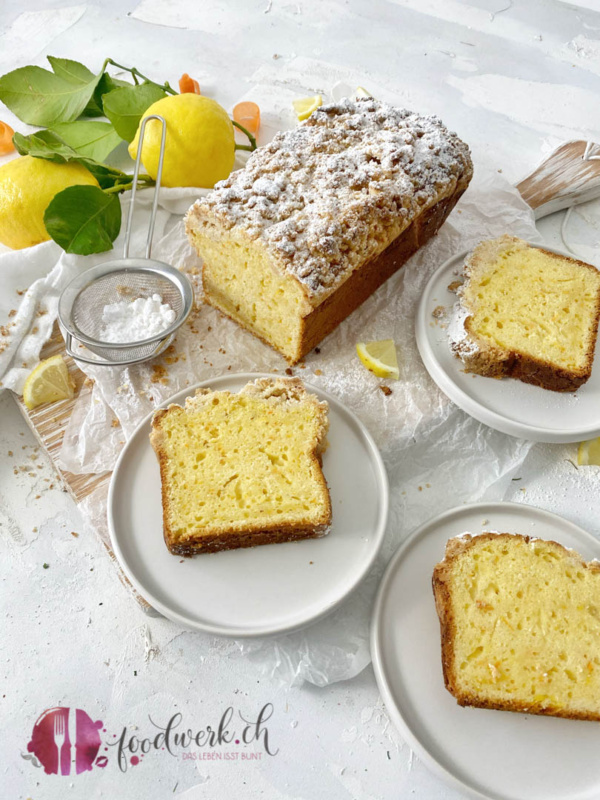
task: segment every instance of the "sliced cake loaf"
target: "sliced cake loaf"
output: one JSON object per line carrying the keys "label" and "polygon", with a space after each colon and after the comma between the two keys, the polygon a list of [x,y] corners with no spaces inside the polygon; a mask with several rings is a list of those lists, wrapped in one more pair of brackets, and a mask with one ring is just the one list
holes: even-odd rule
{"label": "sliced cake loaf", "polygon": [[485,533],[477,536],[466,534],[448,540],[444,560],[434,568],[433,587],[441,631],[443,672],[446,687],[461,705],[590,720],[600,720],[600,562],[587,563],[576,553],[556,543],[519,535]]}
{"label": "sliced cake loaf", "polygon": [[438,230],[469,183],[473,169],[468,147],[435,117],[423,116],[369,99],[345,101],[317,109],[302,126],[276,135],[272,142],[252,154],[245,168],[234,173],[190,209],[185,225],[191,242],[203,260],[203,284],[206,301],[278,350],[293,364],[303,357],[399,268]]}
{"label": "sliced cake loaf", "polygon": [[591,373],[600,314],[600,272],[592,265],[533,246],[517,238],[506,235],[496,239],[482,242],[467,258],[464,267],[465,282],[458,290],[459,299],[449,331],[452,348],[465,364],[467,371],[491,377],[512,377],[553,391],[574,391],[589,379]]}
{"label": "sliced cake loaf", "polygon": [[165,542],[172,553],[187,555],[322,536],[331,522],[331,507],[328,490],[320,465],[328,428],[328,405],[306,390],[298,378],[262,378],[248,384],[238,393],[202,389],[186,400],[185,409],[175,404],[153,414],[151,440],[160,464]]}

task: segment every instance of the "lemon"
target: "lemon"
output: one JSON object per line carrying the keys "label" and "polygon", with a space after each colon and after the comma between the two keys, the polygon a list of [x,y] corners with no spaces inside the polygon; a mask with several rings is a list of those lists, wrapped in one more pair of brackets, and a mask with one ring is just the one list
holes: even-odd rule
{"label": "lemon", "polygon": [[308,118],[316,109],[322,105],[322,99],[321,95],[317,95],[299,99],[293,101],[292,104],[297,116],[298,121],[302,121]]}
{"label": "lemon", "polygon": [[358,86],[355,92],[355,97],[358,98],[372,98],[373,96],[368,90],[361,86]]}
{"label": "lemon", "polygon": [[600,437],[589,441],[581,442],[578,449],[577,463],[581,466],[594,465],[600,466]]}
{"label": "lemon", "polygon": [[70,186],[81,184],[98,186],[97,181],[89,171],[77,163],[67,163],[59,164],[44,159],[24,156],[12,160],[0,167],[0,242],[5,245],[14,249],[22,249],[50,239],[45,227],[43,218],[46,208],[57,193]]}
{"label": "lemon", "polygon": [[60,354],[41,361],[26,379],[23,390],[23,399],[27,408],[32,409],[44,403],[48,403],[71,398],[74,393],[74,386],[68,372],[66,364]]}
{"label": "lemon", "polygon": [[[235,141],[233,124],[224,108],[211,98],[191,93],[166,97],[154,103],[147,109],[142,118],[155,114],[165,118],[167,128],[162,177],[162,184],[167,187],[184,187],[188,186],[212,188],[215,183],[228,177],[234,165],[235,153]],[[145,168],[154,180],[157,176],[162,130],[162,124],[157,120],[150,120],[145,128],[142,159]],[[133,159],[137,158],[140,126],[135,137],[129,146],[129,154]]]}
{"label": "lemon", "polygon": [[392,339],[363,343],[358,343],[356,346],[357,353],[363,365],[377,376],[383,378],[399,379],[399,373],[395,343]]}

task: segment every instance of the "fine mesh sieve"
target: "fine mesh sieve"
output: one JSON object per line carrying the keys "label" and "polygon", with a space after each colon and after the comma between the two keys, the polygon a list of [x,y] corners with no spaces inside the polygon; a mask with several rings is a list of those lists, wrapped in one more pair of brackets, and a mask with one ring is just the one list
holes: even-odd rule
{"label": "fine mesh sieve", "polygon": [[[168,264],[150,259],[153,233],[159,193],[166,134],[166,121],[161,117],[152,114],[142,122],[124,245],[124,258],[93,267],[74,279],[64,290],[59,301],[59,318],[65,334],[66,352],[78,361],[100,365],[124,365],[145,361],[158,355],[166,350],[193,307],[193,288],[187,276]],[[109,342],[102,339],[104,306],[114,303],[148,298],[157,293],[164,304],[168,304],[175,313],[175,320],[169,327],[154,336],[141,340],[124,343]],[[152,119],[158,120],[163,126],[157,178],[147,240],[145,258],[128,258],[129,243],[144,133],[147,122]],[[84,347],[101,358],[91,358],[81,352]]]}

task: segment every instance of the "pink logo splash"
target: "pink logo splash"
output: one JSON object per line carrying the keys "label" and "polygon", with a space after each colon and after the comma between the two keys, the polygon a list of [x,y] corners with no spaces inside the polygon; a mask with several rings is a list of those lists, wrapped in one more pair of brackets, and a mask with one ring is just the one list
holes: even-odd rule
{"label": "pink logo splash", "polygon": [[46,774],[70,775],[90,771],[94,765],[105,768],[107,761],[106,755],[96,758],[102,742],[99,732],[103,725],[102,721],[98,720],[94,722],[85,711],[78,709],[55,707],[43,712],[35,723],[31,739],[27,747],[28,751],[34,754],[41,763]]}

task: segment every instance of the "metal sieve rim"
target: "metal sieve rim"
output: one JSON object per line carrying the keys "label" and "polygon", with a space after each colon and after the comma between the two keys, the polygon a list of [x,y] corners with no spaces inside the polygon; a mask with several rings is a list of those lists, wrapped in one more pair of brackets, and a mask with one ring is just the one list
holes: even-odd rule
{"label": "metal sieve rim", "polygon": [[[91,268],[71,281],[63,291],[59,299],[58,314],[61,325],[71,336],[86,345],[122,350],[148,345],[174,334],[188,317],[192,309],[194,296],[193,289],[188,277],[177,269],[163,262],[148,259],[128,258],[104,263]],[[151,337],[124,343],[107,342],[85,335],[72,320],[72,312],[75,302],[82,292],[97,280],[106,276],[117,272],[128,273],[151,273],[171,282],[180,292],[182,300],[182,309],[174,322],[167,328]]]}

